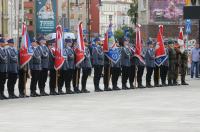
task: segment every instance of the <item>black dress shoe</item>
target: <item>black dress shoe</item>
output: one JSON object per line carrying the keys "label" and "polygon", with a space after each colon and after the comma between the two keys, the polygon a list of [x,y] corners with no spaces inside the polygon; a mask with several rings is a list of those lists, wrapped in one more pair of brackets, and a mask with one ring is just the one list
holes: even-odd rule
{"label": "black dress shoe", "polygon": [[130,85],[130,89],[135,89],[134,85]]}
{"label": "black dress shoe", "polygon": [[64,95],[65,94],[62,90],[58,90],[58,95]]}
{"label": "black dress shoe", "polygon": [[17,97],[17,96],[13,94],[14,95],[10,95],[9,98],[10,99],[15,99],[20,97]]}
{"label": "black dress shoe", "polygon": [[104,91],[112,91],[112,89],[108,87],[104,88]]}
{"label": "black dress shoe", "polygon": [[53,91],[52,92],[51,90],[50,95],[59,95],[57,92]]}
{"label": "black dress shoe", "polygon": [[96,87],[95,92],[102,92],[104,91],[99,88],[97,88]]}
{"label": "black dress shoe", "polygon": [[74,93],[78,94],[82,92],[77,88],[75,88],[74,91]]}
{"label": "black dress shoe", "polygon": [[184,82],[182,82],[181,85],[190,85],[188,83]]}
{"label": "black dress shoe", "polygon": [[30,96],[33,97],[40,97],[40,95],[38,93],[34,92],[33,94],[32,92]]}
{"label": "black dress shoe", "polygon": [[89,93],[91,92],[86,89],[82,89],[81,92],[82,93]]}
{"label": "black dress shoe", "polygon": [[43,91],[43,92],[40,93],[40,96],[49,96],[49,94],[47,94],[47,93]]}
{"label": "black dress shoe", "polygon": [[66,94],[73,94],[75,93],[71,90],[66,90]]}
{"label": "black dress shoe", "polygon": [[145,88],[145,86],[144,86],[140,84],[139,86],[138,84],[138,88]]}
{"label": "black dress shoe", "polygon": [[122,85],[122,90],[128,90],[131,89],[126,86],[127,85]]}
{"label": "black dress shoe", "polygon": [[8,99],[4,94],[0,94],[0,100],[3,100]]}
{"label": "black dress shoe", "polygon": [[112,90],[116,91],[121,90],[118,86],[116,86],[112,88],[114,89]]}

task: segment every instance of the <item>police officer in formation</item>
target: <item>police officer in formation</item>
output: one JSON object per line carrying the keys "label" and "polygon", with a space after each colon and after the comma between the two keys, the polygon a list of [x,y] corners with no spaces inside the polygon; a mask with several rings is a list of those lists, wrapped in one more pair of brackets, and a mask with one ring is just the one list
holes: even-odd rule
{"label": "police officer in formation", "polygon": [[151,85],[151,80],[155,66],[155,54],[154,45],[152,41],[148,41],[147,43],[148,47],[145,55],[146,69],[147,69],[146,78],[146,87],[149,88],[153,87],[153,85]]}
{"label": "police officer in formation", "polygon": [[[4,88],[7,78],[8,98],[18,98],[15,94],[14,89],[18,77],[19,75],[19,81],[18,85],[19,91],[19,97],[22,98],[27,97],[26,88],[26,81],[28,77],[28,71],[29,69],[31,74],[30,93],[31,97],[45,96],[48,95],[45,90],[48,73],[49,71],[49,83],[50,95],[82,93],[88,93],[90,92],[87,87],[87,80],[91,72],[92,68],[94,68],[94,77],[93,79],[95,92],[102,92],[103,90],[99,87],[102,75],[104,80],[104,91],[117,90],[121,90],[118,84],[118,79],[121,74],[122,78],[121,82],[123,90],[133,89],[135,88],[134,83],[136,78],[138,88],[145,88],[142,82],[142,78],[146,66],[147,71],[146,76],[146,88],[152,88],[151,80],[154,71],[154,76],[157,80],[154,79],[154,86],[159,85],[159,79],[161,79],[162,86],[173,86],[178,84],[177,80],[178,78],[177,65],[181,75],[181,85],[188,85],[185,80],[187,64],[187,51],[180,52],[180,47],[174,47],[174,41],[168,40],[164,42],[166,54],[167,57],[162,65],[158,67],[161,72],[157,73],[155,65],[155,44],[152,40],[147,42],[148,46],[145,50],[144,48],[142,57],[145,61],[145,64],[135,56],[135,49],[133,44],[131,44],[127,38],[121,39],[119,41],[119,46],[117,43],[115,48],[119,50],[120,54],[120,59],[115,63],[109,60],[109,58],[104,54],[99,37],[95,39],[95,45],[89,48],[87,40],[85,40],[84,60],[78,65],[76,65],[76,42],[73,46],[73,40],[69,38],[65,39],[65,45],[63,51],[64,59],[64,63],[59,71],[56,71],[54,67],[55,55],[55,47],[54,49],[55,39],[46,41],[44,37],[40,37],[38,40],[34,39],[31,40],[32,44],[33,54],[31,60],[25,66],[19,66],[20,56],[14,45],[14,40],[10,39],[6,41],[2,38],[0,38],[0,100],[7,99],[7,98],[4,94]],[[79,90],[79,81],[80,73],[82,73],[81,80],[81,90]],[[110,89],[109,84],[110,77],[112,84],[112,89]],[[66,92],[62,89],[65,84]],[[71,89],[72,83],[72,79],[74,90]],[[38,86],[40,93],[36,92]],[[129,86],[126,84],[129,78]],[[168,84],[165,82],[168,78]]]}
{"label": "police officer in formation", "polygon": [[39,41],[39,44],[38,48],[40,49],[41,55],[41,69],[42,67],[40,77],[38,85],[40,90],[40,94],[41,96],[45,96],[49,95],[45,92],[45,88],[46,84],[45,86],[47,80],[49,67],[49,51],[50,53],[49,49],[46,44],[46,39],[44,37],[40,37],[38,41]]}
{"label": "police officer in formation", "polygon": [[1,101],[3,99],[7,99],[7,98],[4,94],[5,83],[6,81],[7,71],[7,67],[8,61],[7,52],[5,48],[5,40],[2,38],[0,38],[0,97]]}
{"label": "police officer in formation", "polygon": [[130,88],[127,86],[127,81],[130,75],[131,60],[130,62],[131,53],[128,46],[129,46],[129,43],[127,39],[125,38],[123,42],[122,43],[121,55],[121,59],[122,75],[122,89],[127,90]]}
{"label": "police officer in formation", "polygon": [[161,63],[160,70],[160,75],[162,86],[167,86],[166,79],[167,81],[167,77],[169,66],[169,60],[168,53],[169,55],[168,50],[168,41],[166,41],[164,42],[165,48],[165,52],[167,57],[166,58],[163,63],[162,65]]}
{"label": "police officer in formation", "polygon": [[85,38],[84,42],[85,40],[85,52],[84,56],[85,56],[84,60],[81,62],[80,66],[82,71],[81,84],[82,88],[81,89],[81,93],[90,93],[89,89],[88,91],[86,86],[88,77],[91,73],[92,66],[91,57],[90,51],[88,47],[88,42]]}
{"label": "police officer in formation", "polygon": [[37,85],[39,85],[40,75],[41,77],[42,63],[42,54],[40,48],[36,39],[34,39],[32,40],[32,44],[33,52],[34,52],[31,59],[29,63],[30,67],[31,74],[31,78],[30,89],[31,93],[30,95],[31,97],[35,97],[40,96],[41,93],[42,95],[43,94],[40,88],[40,94],[39,94],[36,92],[37,88]]}
{"label": "police officer in formation", "polygon": [[7,64],[8,69],[7,74],[8,72],[8,77],[7,86],[8,90],[9,98],[17,98],[17,97],[14,92],[14,88],[17,81],[19,68],[18,65],[19,67],[18,62],[18,52],[16,48],[15,46],[14,48],[14,41],[13,39],[9,39],[7,42],[9,47],[7,48],[8,58],[8,64],[7,62],[8,66]]}
{"label": "police officer in formation", "polygon": [[93,83],[94,81],[95,92],[101,92],[104,90],[100,89],[99,83],[100,83],[101,76],[102,78],[102,74],[104,63],[104,54],[101,43],[100,44],[100,39],[98,38],[94,41],[96,41],[97,46],[92,49],[93,62],[94,72],[94,76]]}

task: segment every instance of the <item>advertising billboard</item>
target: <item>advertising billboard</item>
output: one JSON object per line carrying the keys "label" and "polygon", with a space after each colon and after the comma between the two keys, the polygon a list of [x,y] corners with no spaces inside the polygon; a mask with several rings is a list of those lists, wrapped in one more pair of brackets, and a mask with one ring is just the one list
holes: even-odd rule
{"label": "advertising billboard", "polygon": [[50,33],[55,32],[56,26],[56,0],[35,0],[35,13],[36,17],[35,15],[36,21],[36,33],[39,34],[46,34]]}
{"label": "advertising billboard", "polygon": [[150,10],[150,21],[151,23],[162,22],[175,22],[183,19],[183,8],[185,4],[185,0],[150,0],[149,6]]}

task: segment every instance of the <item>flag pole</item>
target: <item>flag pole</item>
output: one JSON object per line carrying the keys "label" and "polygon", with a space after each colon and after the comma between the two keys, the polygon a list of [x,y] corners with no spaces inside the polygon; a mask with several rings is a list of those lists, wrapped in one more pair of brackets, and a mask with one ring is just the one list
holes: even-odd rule
{"label": "flag pole", "polygon": [[111,74],[111,66],[110,68],[111,62],[109,58],[109,62],[108,73],[108,88],[109,86]]}
{"label": "flag pole", "polygon": [[137,75],[138,67],[136,65],[135,72],[135,79],[134,77],[135,84],[135,88],[137,88],[136,84],[137,86]]}

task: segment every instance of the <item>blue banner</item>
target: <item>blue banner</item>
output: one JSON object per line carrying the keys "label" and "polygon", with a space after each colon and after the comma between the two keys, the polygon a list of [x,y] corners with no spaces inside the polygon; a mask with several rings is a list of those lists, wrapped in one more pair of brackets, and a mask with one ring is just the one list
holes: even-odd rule
{"label": "blue banner", "polygon": [[121,53],[119,48],[111,48],[110,47],[109,52],[105,52],[105,54],[112,62],[117,63],[120,59]]}
{"label": "blue banner", "polygon": [[56,9],[57,5],[56,4],[56,0],[35,0],[35,10],[36,26],[35,24],[36,28],[36,33],[42,34],[46,34],[55,32],[56,28]]}

